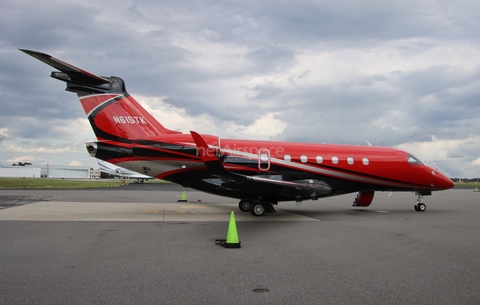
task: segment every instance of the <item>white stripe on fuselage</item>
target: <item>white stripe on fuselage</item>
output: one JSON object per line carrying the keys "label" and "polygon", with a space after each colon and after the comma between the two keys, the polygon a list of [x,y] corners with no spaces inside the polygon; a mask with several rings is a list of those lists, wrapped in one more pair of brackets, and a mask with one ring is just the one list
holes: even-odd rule
{"label": "white stripe on fuselage", "polygon": [[[383,180],[379,178],[372,178],[363,176],[360,174],[351,174],[338,171],[330,169],[326,169],[304,164],[301,164],[276,158],[271,158],[270,160],[271,164],[276,164],[285,166],[299,170],[304,171],[308,171],[327,176],[340,179],[346,179],[350,180],[364,183],[377,184],[394,187],[411,187],[412,185],[404,183],[399,182],[395,182]],[[249,153],[247,152],[229,149],[220,149],[220,153],[227,153],[233,156],[239,156],[248,158],[253,159],[258,159],[258,154]],[[219,149],[219,146],[209,145],[210,148],[215,149]],[[181,144],[188,145],[196,145],[193,143],[184,142]]]}
{"label": "white stripe on fuselage", "polygon": [[[338,171],[328,169],[320,168],[314,166],[287,161],[276,158],[271,158],[270,160],[271,164],[277,164],[282,165],[300,170],[313,172],[319,174],[325,175],[336,178],[342,179],[346,179],[360,182],[364,183],[379,184],[387,186],[398,187],[412,187],[409,184],[393,182],[375,178],[371,178],[360,175],[350,174]],[[253,159],[258,159],[258,155],[250,153],[239,151],[227,149],[221,149],[221,152],[226,152],[235,155],[242,156]]]}

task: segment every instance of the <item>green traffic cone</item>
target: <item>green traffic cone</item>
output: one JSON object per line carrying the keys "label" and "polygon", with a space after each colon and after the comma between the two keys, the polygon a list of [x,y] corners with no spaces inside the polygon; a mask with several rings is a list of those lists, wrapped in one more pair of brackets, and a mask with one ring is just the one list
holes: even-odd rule
{"label": "green traffic cone", "polygon": [[241,246],[241,242],[239,241],[236,227],[236,223],[235,218],[233,210],[230,215],[230,220],[227,234],[227,238],[224,244],[225,249],[226,248],[240,248]]}
{"label": "green traffic cone", "polygon": [[474,191],[474,192],[478,192],[479,191],[477,186]]}
{"label": "green traffic cone", "polygon": [[182,194],[182,196],[180,200],[177,201],[179,202],[187,202],[187,196],[185,190],[184,190]]}

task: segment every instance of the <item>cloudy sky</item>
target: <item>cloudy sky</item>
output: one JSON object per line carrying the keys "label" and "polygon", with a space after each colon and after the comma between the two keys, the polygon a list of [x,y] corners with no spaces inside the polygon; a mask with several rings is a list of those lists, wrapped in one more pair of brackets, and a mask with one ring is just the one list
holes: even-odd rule
{"label": "cloudy sky", "polygon": [[381,0],[347,1],[224,1],[166,0],[104,1],[3,0],[0,5],[0,162],[4,165],[20,162],[97,166],[96,161],[87,154],[84,143],[95,139],[75,94],[64,91],[65,84],[48,76],[52,68],[20,52],[18,48],[37,50],[54,56],[96,74],[121,76],[126,82],[128,91],[168,128],[187,132],[191,130],[230,138],[279,140],[323,143],[368,144],[397,147],[411,152],[428,164],[437,167],[451,177],[480,177],[480,1],[387,1]]}

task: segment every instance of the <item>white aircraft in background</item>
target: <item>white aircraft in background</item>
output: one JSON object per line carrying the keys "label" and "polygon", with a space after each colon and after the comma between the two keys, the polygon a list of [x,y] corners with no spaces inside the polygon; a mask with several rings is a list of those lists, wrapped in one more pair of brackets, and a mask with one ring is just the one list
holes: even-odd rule
{"label": "white aircraft in background", "polygon": [[100,171],[111,175],[119,176],[119,177],[135,179],[134,183],[142,183],[146,180],[151,179],[153,179],[153,177],[141,174],[137,172],[128,170],[127,169],[116,166],[108,162],[100,160],[98,160],[98,163],[100,167]]}

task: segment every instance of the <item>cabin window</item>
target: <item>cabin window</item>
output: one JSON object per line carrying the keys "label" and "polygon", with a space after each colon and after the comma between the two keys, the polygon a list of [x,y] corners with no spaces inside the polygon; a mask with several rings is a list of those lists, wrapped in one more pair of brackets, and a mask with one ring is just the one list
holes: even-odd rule
{"label": "cabin window", "polygon": [[300,159],[302,163],[306,163],[308,161],[308,157],[305,155],[301,155]]}
{"label": "cabin window", "polygon": [[285,154],[284,157],[284,161],[289,162],[291,161],[291,155],[287,154]]}
{"label": "cabin window", "polygon": [[353,165],[354,163],[354,159],[352,157],[348,157],[347,159],[347,163],[350,165]]}
{"label": "cabin window", "polygon": [[323,161],[323,157],[321,156],[317,156],[316,158],[316,162],[319,164],[321,164]]}
{"label": "cabin window", "polygon": [[266,153],[260,153],[260,161],[265,162],[267,162],[269,159],[269,155]]}
{"label": "cabin window", "polygon": [[331,159],[333,164],[338,164],[339,160],[338,157],[334,156],[333,155],[332,159]]}
{"label": "cabin window", "polygon": [[362,162],[364,165],[368,165],[369,163],[369,159],[368,158],[364,158],[363,157]]}
{"label": "cabin window", "polygon": [[420,160],[412,155],[407,155],[407,157],[408,163],[413,164],[423,164]]}

